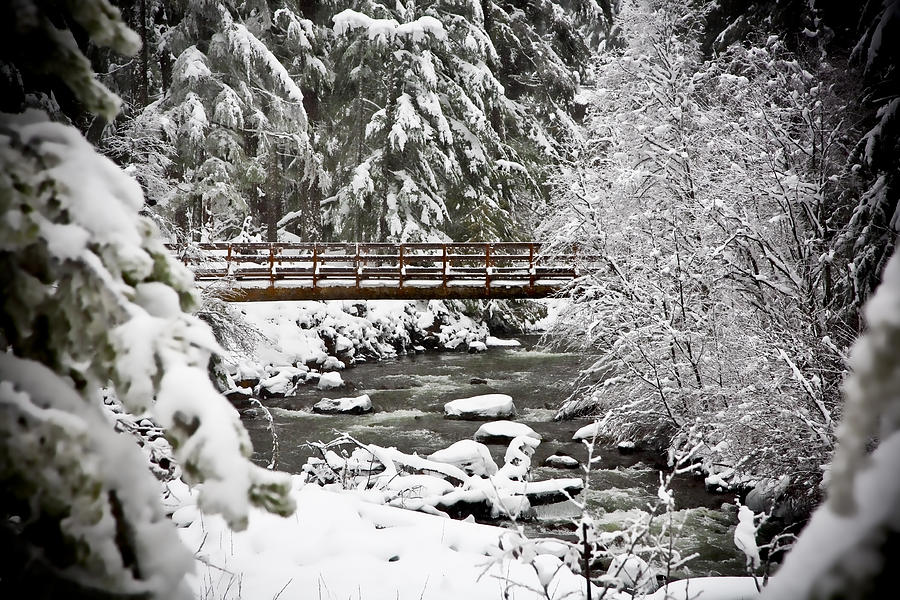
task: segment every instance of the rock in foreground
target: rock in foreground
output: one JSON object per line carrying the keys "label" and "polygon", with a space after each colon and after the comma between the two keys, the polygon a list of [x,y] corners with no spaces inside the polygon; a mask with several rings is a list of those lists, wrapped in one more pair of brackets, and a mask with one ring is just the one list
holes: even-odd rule
{"label": "rock in foreground", "polygon": [[445,416],[453,418],[476,420],[502,418],[514,416],[515,412],[515,407],[511,396],[503,394],[488,394],[473,397],[454,400],[445,404],[444,408]]}
{"label": "rock in foreground", "polygon": [[364,414],[372,411],[372,403],[369,396],[366,394],[358,397],[330,399],[324,398],[313,406],[313,411],[317,413],[326,414]]}

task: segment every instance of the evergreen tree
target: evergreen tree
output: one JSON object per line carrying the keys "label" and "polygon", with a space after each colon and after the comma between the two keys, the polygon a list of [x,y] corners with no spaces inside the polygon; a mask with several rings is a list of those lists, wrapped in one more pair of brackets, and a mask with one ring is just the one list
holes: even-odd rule
{"label": "evergreen tree", "polygon": [[309,137],[303,93],[297,82],[303,74],[290,72],[271,48],[278,48],[290,68],[303,70],[310,79],[326,77],[322,64],[312,56],[313,27],[285,7],[271,12],[266,2],[241,3],[240,9],[225,3],[188,2],[182,15],[169,16],[176,22],[163,36],[163,44],[175,58],[171,84],[163,97],[149,105],[135,123],[137,129],[155,131],[175,150],[169,172],[177,183],[170,198],[159,198],[161,209],[170,211],[179,225],[199,239],[230,239],[241,234],[258,236],[262,225],[267,239],[274,240],[278,221],[322,176]]}
{"label": "evergreen tree", "polygon": [[[293,509],[287,478],[251,464],[249,439],[234,408],[214,389],[207,372],[211,355],[219,351],[209,327],[187,312],[198,303],[190,273],[166,250],[153,223],[138,214],[144,203],[139,185],[93,149],[74,127],[50,122],[45,112],[32,109],[17,113],[0,113],[0,336],[4,350],[0,364],[0,540],[9,552],[0,566],[0,596],[9,597],[25,589],[39,597],[191,597],[184,577],[194,563],[159,503],[160,487],[141,452],[130,438],[116,432],[102,406],[101,386],[131,413],[151,415],[165,430],[186,482],[204,484],[198,501],[203,510],[221,514],[236,529],[245,526],[251,504],[288,515]],[[76,23],[93,42],[132,55],[139,49],[140,39],[122,24],[118,10],[104,0],[59,4],[37,0],[4,7],[15,26],[0,55],[0,71],[12,76],[26,102],[38,88],[45,99],[67,92],[73,104],[112,121],[120,100],[98,82],[65,23]]]}

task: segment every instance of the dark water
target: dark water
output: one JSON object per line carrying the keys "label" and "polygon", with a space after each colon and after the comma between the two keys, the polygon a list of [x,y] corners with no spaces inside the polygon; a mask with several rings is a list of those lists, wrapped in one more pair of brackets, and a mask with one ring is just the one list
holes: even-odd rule
{"label": "dark water", "polygon": [[[483,354],[427,353],[356,366],[341,373],[347,386],[326,393],[308,385],[300,389],[295,397],[265,400],[273,415],[280,443],[278,469],[297,473],[313,451],[303,444],[308,441],[330,441],[343,431],[366,443],[396,447],[403,452],[427,455],[462,439],[471,438],[481,423],[443,418],[443,404],[451,400],[486,393],[504,393],[513,397],[517,410],[516,421],[529,425],[544,438],[533,459],[535,480],[581,476],[581,470],[562,470],[541,466],[546,457],[559,451],[584,460],[584,444],[570,440],[574,432],[588,421],[553,422],[554,410],[568,395],[577,371],[589,357],[535,349],[536,338],[522,338],[522,348],[492,349]],[[734,503],[734,497],[707,493],[701,481],[687,476],[675,477],[672,487],[676,501],[676,522],[683,525],[676,545],[684,556],[698,551],[701,555],[687,566],[693,574],[743,574],[743,559],[731,541],[737,514],[732,506],[721,507],[724,502]],[[639,518],[655,500],[662,466],[658,457],[639,452],[625,456],[613,448],[598,448],[595,453],[601,456],[592,473],[587,503],[598,528],[608,531],[623,529],[631,519]],[[525,527],[529,534],[568,537],[576,510],[569,502],[538,508],[538,519]],[[365,393],[371,397],[375,411],[367,415],[315,415],[310,407],[324,397],[356,396]],[[262,464],[268,463],[272,441],[262,417],[244,418],[257,452],[255,459]],[[505,445],[490,445],[497,465],[502,465]],[[473,376],[487,379],[487,384],[475,385],[468,383]]]}

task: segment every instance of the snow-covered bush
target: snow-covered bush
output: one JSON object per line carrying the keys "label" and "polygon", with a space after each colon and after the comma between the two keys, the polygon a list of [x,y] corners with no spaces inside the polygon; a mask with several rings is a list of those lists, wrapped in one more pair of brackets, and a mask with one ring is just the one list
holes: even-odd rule
{"label": "snow-covered bush", "polygon": [[[143,454],[125,437],[118,436],[102,411],[101,387],[109,386],[130,413],[151,415],[164,429],[187,483],[203,484],[198,501],[202,510],[221,514],[232,527],[244,527],[251,504],[286,515],[293,510],[287,477],[256,467],[249,460],[250,442],[236,412],[214,388],[206,372],[211,356],[220,350],[207,326],[189,313],[198,302],[190,273],[167,252],[153,222],[139,215],[144,200],[139,185],[94,149],[74,127],[50,122],[44,112],[31,110],[0,116],[0,287],[3,291],[0,332],[6,354],[0,366],[0,476],[3,482],[2,518],[18,557],[41,556],[10,577],[4,564],[3,583],[22,580],[35,584],[41,572],[53,575],[39,584],[94,587],[116,594],[174,597],[185,595],[183,576],[193,565],[158,503],[159,488]],[[52,24],[46,3],[18,3],[23,48],[37,43],[73,63],[86,64],[69,31]],[[118,10],[102,0],[66,5],[95,42],[132,54],[138,45],[134,34],[120,23]],[[119,100],[94,80],[88,68],[65,75],[64,82],[88,109],[111,117]],[[27,82],[44,68],[23,62]]]}
{"label": "snow-covered bush", "polygon": [[610,437],[654,441],[663,446],[689,448],[702,441],[705,468],[722,462],[754,475],[791,474],[793,494],[808,504],[816,500],[818,483],[833,446],[844,347],[852,332],[830,309],[835,300],[829,283],[834,273],[823,237],[832,206],[827,188],[840,171],[846,144],[835,120],[814,108],[833,101],[774,36],[759,45],[737,46],[707,61],[700,52],[693,13],[666,2],[649,11],[641,3],[624,3],[620,20],[628,48],[601,57],[596,70],[597,87],[576,160],[559,170],[553,215],[543,229],[550,241],[566,247],[578,241],[585,275],[571,285],[572,306],[560,316],[557,331],[566,342],[599,350],[604,356],[584,373],[583,384],[559,415],[600,414]]}

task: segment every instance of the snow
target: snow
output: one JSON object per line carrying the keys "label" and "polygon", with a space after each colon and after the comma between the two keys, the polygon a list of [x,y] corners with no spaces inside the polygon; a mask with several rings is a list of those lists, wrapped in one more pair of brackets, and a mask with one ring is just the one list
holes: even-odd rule
{"label": "snow", "polygon": [[[197,550],[197,575],[191,579],[196,597],[214,597],[218,599],[293,597],[354,598],[388,598],[402,600],[496,600],[510,582],[540,589],[540,579],[531,566],[502,556],[500,538],[509,533],[506,529],[449,519],[367,502],[364,497],[327,491],[312,485],[303,486],[295,480],[294,498],[299,508],[296,514],[286,519],[254,510],[247,531],[233,534],[218,517],[198,519],[179,531],[186,546]],[[584,580],[562,565],[550,583],[554,599],[583,588]],[[513,596],[519,600],[535,600],[544,596],[518,587]]]}
{"label": "snow", "polygon": [[751,577],[696,577],[687,579],[674,581],[662,587],[652,594],[646,596],[646,600],[751,600],[760,597],[755,580]]}
{"label": "snow", "polygon": [[760,560],[759,549],[756,542],[756,536],[757,528],[754,521],[756,517],[752,510],[745,506],[741,506],[738,512],[738,524],[734,533],[734,542],[738,549],[742,551],[747,558],[747,566],[756,569],[760,567]]}
{"label": "snow", "polygon": [[513,347],[517,347],[521,346],[520,341],[513,339],[503,339],[492,336],[488,336],[485,341],[485,343],[488,348],[501,347],[508,348]]}
{"label": "snow", "polygon": [[468,343],[467,347],[468,353],[478,353],[487,351],[487,346],[484,342],[478,341],[473,341]]}
{"label": "snow", "polygon": [[518,423],[505,420],[489,422],[481,425],[474,435],[475,441],[495,440],[498,438],[506,438],[511,439],[521,436],[529,436],[534,438],[540,440],[541,436],[530,427],[523,423]]}
{"label": "snow", "polygon": [[430,16],[423,16],[411,22],[400,24],[395,19],[375,19],[351,9],[347,9],[333,16],[334,32],[338,35],[344,35],[353,30],[364,30],[369,40],[373,40],[383,43],[393,42],[398,37],[410,39],[414,42],[418,43],[430,36],[438,40],[446,39],[446,33],[440,21]]}
{"label": "snow", "polygon": [[618,555],[613,558],[607,571],[607,575],[616,578],[626,586],[640,593],[651,593],[657,588],[655,570],[644,560],[636,555],[627,553]]}
{"label": "snow", "polygon": [[573,457],[566,455],[562,455],[554,454],[546,458],[544,465],[556,468],[565,468],[569,469],[578,468],[580,465],[579,461]]}
{"label": "snow", "polygon": [[449,447],[438,451],[430,455],[428,459],[432,461],[449,464],[458,467],[468,474],[478,476],[490,476],[498,473],[498,468],[491,455],[489,450],[484,444],[471,440],[460,440]]}
{"label": "snow", "polygon": [[345,413],[360,414],[372,411],[372,403],[370,397],[366,394],[356,397],[330,399],[324,398],[313,406],[313,412],[330,414],[331,413]]}
{"label": "snow", "polygon": [[339,372],[333,371],[334,372],[322,373],[317,383],[317,387],[322,390],[332,389],[342,387],[344,383]]}
{"label": "snow", "polygon": [[598,421],[579,428],[574,434],[572,440],[592,440],[598,435],[602,427],[602,423]]}
{"label": "snow", "polygon": [[444,405],[445,415],[464,419],[477,419],[514,416],[515,412],[515,407],[511,396],[503,394],[487,394],[450,401]]}

